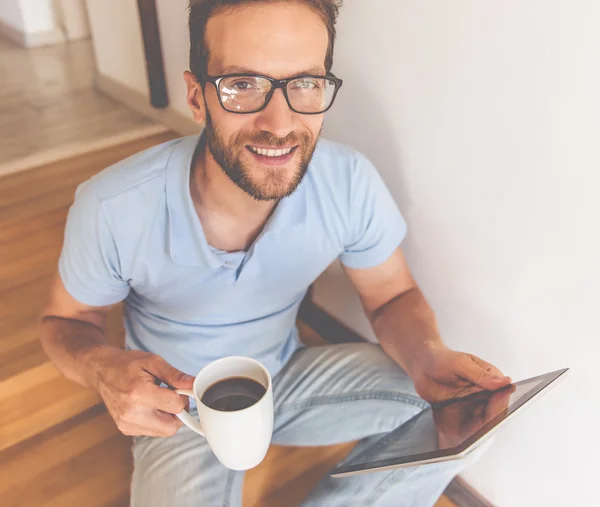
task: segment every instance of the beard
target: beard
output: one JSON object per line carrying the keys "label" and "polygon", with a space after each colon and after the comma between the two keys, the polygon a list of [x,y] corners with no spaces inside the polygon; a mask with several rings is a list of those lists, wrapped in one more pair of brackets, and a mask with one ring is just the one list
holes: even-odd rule
{"label": "beard", "polygon": [[[236,133],[227,144],[218,129],[213,123],[211,118],[207,111],[204,131],[208,148],[214,159],[229,179],[247,194],[257,201],[274,201],[290,196],[297,188],[305,177],[316,147],[316,142],[320,134],[315,139],[307,133],[299,134],[292,132],[284,138],[278,138],[265,131],[254,133],[243,131]],[[243,161],[243,155],[247,153],[247,145],[269,146],[275,149],[295,145],[294,159],[299,156],[298,166],[291,177],[289,173],[291,168],[264,166],[258,170],[265,176],[260,180],[253,176],[253,172],[248,163]]]}

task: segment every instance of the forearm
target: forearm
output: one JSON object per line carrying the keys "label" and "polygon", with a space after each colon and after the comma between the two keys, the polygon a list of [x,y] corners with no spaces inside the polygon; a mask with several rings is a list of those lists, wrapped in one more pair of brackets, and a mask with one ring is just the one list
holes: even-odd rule
{"label": "forearm", "polygon": [[426,350],[444,346],[440,336],[435,316],[431,308],[418,288],[413,288],[400,295],[373,312],[370,318],[375,333],[385,352],[410,374],[418,367],[419,359]]}
{"label": "forearm", "polygon": [[47,316],[42,318],[41,329],[41,343],[47,355],[60,372],[69,379],[87,387],[95,388],[94,378],[95,372],[93,357],[99,350],[108,346],[103,330],[91,324],[76,320]]}

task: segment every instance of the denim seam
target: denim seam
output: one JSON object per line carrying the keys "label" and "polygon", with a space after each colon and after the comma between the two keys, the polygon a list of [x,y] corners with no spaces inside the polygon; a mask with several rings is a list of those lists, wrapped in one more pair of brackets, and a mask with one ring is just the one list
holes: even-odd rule
{"label": "denim seam", "polygon": [[[418,467],[413,467],[410,469],[398,469],[390,474],[387,478],[378,484],[378,485],[369,495],[367,499],[369,505],[374,505],[383,495],[387,490],[388,492],[390,486],[394,485],[412,475],[418,470]],[[398,473],[400,472],[406,472],[404,473]]]}
{"label": "denim seam", "polygon": [[280,406],[276,411],[278,414],[283,412],[305,408],[317,405],[322,405],[340,403],[363,400],[373,400],[398,401],[424,409],[430,407],[425,401],[408,395],[391,391],[379,391],[377,392],[362,392],[348,393],[341,395],[318,396],[310,399]]}

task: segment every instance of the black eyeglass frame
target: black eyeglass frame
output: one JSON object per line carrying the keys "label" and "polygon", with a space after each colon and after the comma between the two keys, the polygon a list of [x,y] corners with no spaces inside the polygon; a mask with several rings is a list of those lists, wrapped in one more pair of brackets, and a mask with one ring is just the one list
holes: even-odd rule
{"label": "black eyeglass frame", "polygon": [[[289,108],[294,112],[299,114],[312,115],[324,114],[332,107],[339,91],[343,84],[343,80],[330,73],[326,75],[301,75],[285,79],[279,80],[270,77],[257,74],[245,73],[234,73],[225,75],[215,76],[205,75],[201,82],[205,83],[208,82],[213,84],[217,92],[218,99],[221,106],[225,111],[237,114],[254,114],[263,111],[269,104],[275,91],[279,88],[281,88]],[[247,112],[232,111],[226,108],[223,103],[219,87],[222,80],[226,78],[233,78],[235,77],[250,77],[266,79],[271,83],[271,89],[266,95],[264,105],[258,110]],[[288,96],[287,88],[288,82],[306,78],[312,78],[325,79],[335,83],[335,90],[330,104],[325,110],[318,112],[302,112],[295,109],[292,105]]]}

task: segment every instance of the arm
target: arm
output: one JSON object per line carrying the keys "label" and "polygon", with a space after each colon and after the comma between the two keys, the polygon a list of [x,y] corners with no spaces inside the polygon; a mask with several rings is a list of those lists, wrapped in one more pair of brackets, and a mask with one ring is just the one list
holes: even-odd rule
{"label": "arm", "polygon": [[56,276],[52,283],[50,297],[41,317],[41,343],[47,355],[61,373],[70,380],[89,388],[96,388],[96,383],[93,372],[95,362],[90,360],[90,356],[103,347],[108,347],[105,335],[105,328],[106,320],[110,307],[93,307],[85,305],[73,299],[65,289],[60,277]]}
{"label": "arm", "polygon": [[158,387],[157,379],[177,388],[190,389],[194,379],[172,367],[161,358],[152,354],[136,351],[127,351],[108,345],[105,336],[106,317],[110,307],[94,307],[78,302],[66,290],[58,275],[52,285],[49,301],[43,312],[41,322],[41,340],[43,348],[56,367],[68,378],[99,393],[120,430],[127,435],[172,436],[182,424],[174,415],[185,409],[185,401],[173,391]]}
{"label": "arm", "polygon": [[389,259],[379,266],[367,269],[353,269],[345,267],[345,271],[358,293],[367,316],[380,343],[386,352],[409,373],[414,370],[414,364],[419,353],[428,348],[443,347],[434,314],[413,279],[400,249],[397,249]]}
{"label": "arm", "polygon": [[372,268],[360,269],[345,268],[346,273],[356,289],[376,335],[386,353],[408,372],[414,381],[418,393],[427,400],[433,402],[465,395],[484,389],[495,390],[510,384],[510,379],[503,376],[497,368],[473,355],[456,352],[447,348],[441,339],[434,314],[412,277],[402,252],[399,247],[385,262]]}

